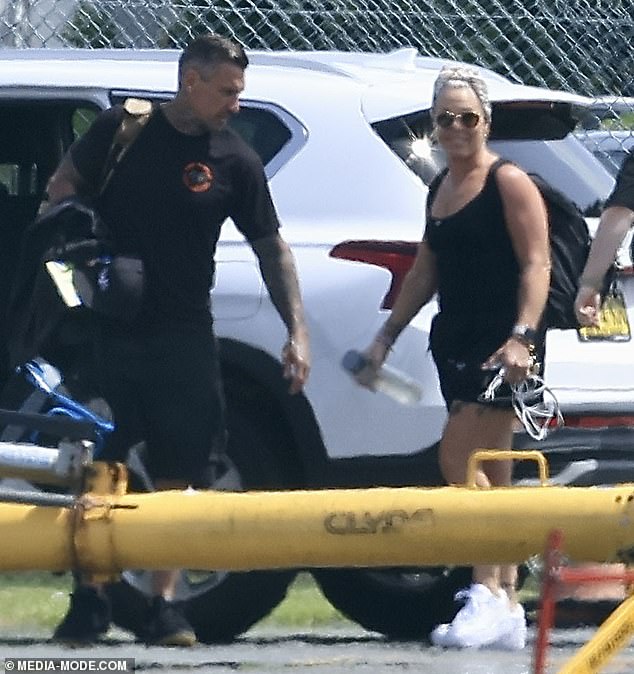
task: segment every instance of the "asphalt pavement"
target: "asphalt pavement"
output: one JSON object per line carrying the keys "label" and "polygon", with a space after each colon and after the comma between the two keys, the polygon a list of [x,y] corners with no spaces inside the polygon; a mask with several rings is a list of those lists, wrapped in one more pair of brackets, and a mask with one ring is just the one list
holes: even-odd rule
{"label": "asphalt pavement", "polygon": [[[87,648],[71,649],[47,642],[46,635],[0,635],[0,660],[4,661],[6,671],[50,671],[52,658],[72,659],[65,671],[124,671],[108,663],[99,670],[89,669],[86,658],[134,659],[135,672],[189,672],[219,674],[234,674],[238,672],[253,674],[397,674],[404,672],[426,674],[533,674],[532,654],[534,634],[532,630],[526,650],[514,653],[495,651],[446,651],[418,642],[390,643],[378,635],[355,629],[331,631],[305,631],[298,633],[255,629],[233,643],[225,645],[198,645],[190,649],[149,647],[133,642],[123,633],[111,632],[103,643]],[[554,630],[551,636],[547,674],[555,674],[593,633],[591,629],[576,630]],[[634,670],[634,648],[630,647],[617,655],[609,666],[602,670],[606,674],[632,674]],[[37,657],[41,665],[20,665],[12,659],[28,659],[34,662]]]}

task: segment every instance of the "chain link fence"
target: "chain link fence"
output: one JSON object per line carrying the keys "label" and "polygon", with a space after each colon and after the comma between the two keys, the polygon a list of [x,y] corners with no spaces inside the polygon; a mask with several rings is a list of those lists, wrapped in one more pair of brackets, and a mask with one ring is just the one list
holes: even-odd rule
{"label": "chain link fence", "polygon": [[634,97],[634,10],[632,0],[213,0],[178,0],[174,2],[151,0],[0,0],[0,44],[12,47],[122,47],[145,48],[179,46],[196,34],[210,29],[233,37],[252,49],[324,49],[385,51],[406,45],[416,47],[422,54],[459,59],[484,65],[523,83],[564,89],[595,96],[608,94]]}
{"label": "chain link fence", "polygon": [[0,0],[0,44],[12,47],[123,47],[146,48],[179,46],[197,33],[211,29],[233,37],[252,49],[324,49],[385,51],[406,45],[416,47],[422,54],[459,59],[484,65],[523,83],[564,89],[595,96],[608,94],[634,96],[634,10],[632,0],[213,0],[173,0]]}
{"label": "chain link fence", "polygon": [[231,36],[251,49],[322,49],[384,51],[407,45],[416,47],[421,54],[459,59],[487,66],[519,82],[568,90],[593,96],[634,96],[634,9],[632,0],[174,0],[0,0],[0,45],[7,47],[115,47],[152,48],[180,46],[197,33],[212,30]]}

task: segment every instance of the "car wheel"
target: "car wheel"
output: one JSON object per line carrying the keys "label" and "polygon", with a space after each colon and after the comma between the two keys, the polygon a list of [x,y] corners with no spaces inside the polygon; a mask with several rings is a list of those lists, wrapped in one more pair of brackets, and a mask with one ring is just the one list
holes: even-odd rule
{"label": "car wheel", "polygon": [[326,569],[314,570],[313,574],[327,599],[344,615],[368,630],[378,632],[394,640],[408,640],[425,638],[437,624],[451,621],[457,611],[453,594],[471,583],[471,567],[422,567],[418,568],[342,569]]}
{"label": "car wheel", "polygon": [[[210,571],[182,570],[176,590],[176,600],[182,607],[199,640],[205,643],[217,643],[230,641],[267,615],[285,597],[287,589],[296,574],[296,570],[237,572],[222,570]],[[235,491],[250,489],[283,488],[285,482],[273,449],[280,446],[280,439],[272,428],[245,402],[250,398],[237,387],[229,386],[227,392],[229,442],[228,455],[218,463],[213,488]],[[126,570],[119,581],[106,587],[112,603],[113,620],[116,624],[139,635],[143,634],[151,574],[144,571]]]}

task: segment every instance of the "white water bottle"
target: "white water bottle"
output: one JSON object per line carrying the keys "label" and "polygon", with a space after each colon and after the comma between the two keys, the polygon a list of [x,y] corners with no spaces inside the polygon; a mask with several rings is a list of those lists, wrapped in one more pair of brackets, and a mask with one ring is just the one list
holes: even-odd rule
{"label": "white water bottle", "polygon": [[[415,405],[421,401],[422,393],[420,386],[410,377],[390,366],[385,364],[378,370],[370,383],[370,387],[374,390],[381,392],[391,397],[396,401],[405,405]],[[348,350],[342,360],[342,365],[354,378],[366,368],[371,366],[366,356],[356,350]]]}

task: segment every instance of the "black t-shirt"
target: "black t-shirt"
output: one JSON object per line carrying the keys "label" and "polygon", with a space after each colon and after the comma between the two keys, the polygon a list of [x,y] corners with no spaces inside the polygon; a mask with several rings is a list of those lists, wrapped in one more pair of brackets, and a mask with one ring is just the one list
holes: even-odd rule
{"label": "black t-shirt", "polygon": [[615,187],[612,193],[606,202],[606,207],[615,206],[625,206],[634,212],[634,155],[630,154],[625,160],[618,174]]}
{"label": "black t-shirt", "polygon": [[[259,156],[230,128],[194,136],[179,133],[168,121],[159,107],[154,113],[117,167],[105,191],[97,200],[98,210],[109,229],[118,252],[138,255],[144,260],[147,291],[146,307],[140,320],[145,325],[156,323],[209,320],[209,293],[214,277],[214,255],[222,224],[229,216],[249,242],[277,232],[279,224]],[[71,154],[74,165],[89,185],[98,185],[114,133],[122,119],[123,109],[118,105],[100,115],[85,135],[72,145]]]}

